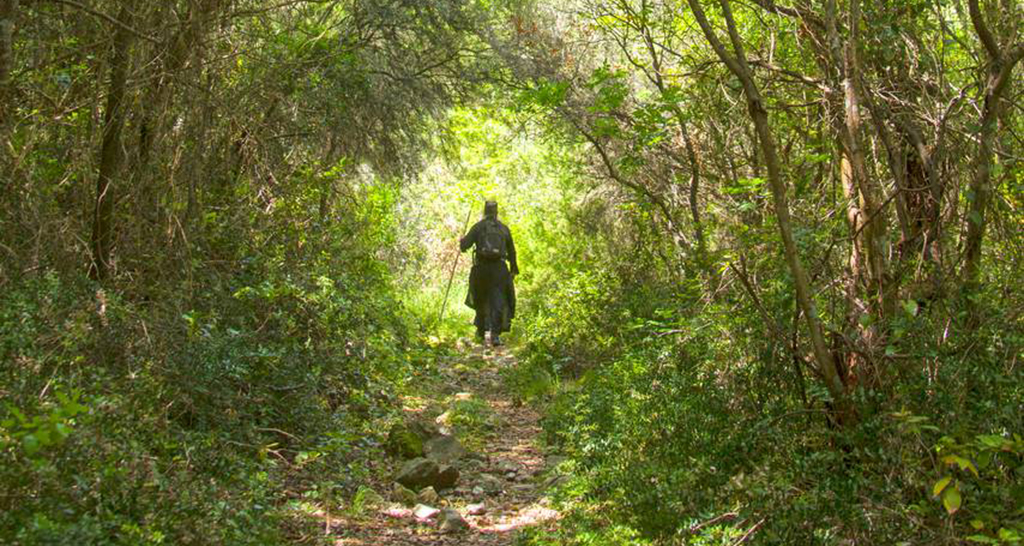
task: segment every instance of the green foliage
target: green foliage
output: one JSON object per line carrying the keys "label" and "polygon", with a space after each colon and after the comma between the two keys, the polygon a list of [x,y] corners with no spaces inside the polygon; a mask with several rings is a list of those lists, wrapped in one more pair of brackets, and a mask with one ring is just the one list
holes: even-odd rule
{"label": "green foliage", "polygon": [[51,447],[58,447],[72,434],[75,418],[89,409],[79,402],[80,393],[74,392],[69,396],[58,390],[55,394],[57,401],[47,414],[34,416],[30,420],[23,412],[12,406],[7,408],[14,418],[0,422],[0,433],[20,444],[25,456],[31,459],[37,457],[41,451]]}
{"label": "green foliage", "polygon": [[[287,501],[293,489],[353,489],[367,474],[364,461],[376,456],[375,421],[389,416],[398,384],[407,377],[410,364],[404,346],[410,339],[386,266],[376,253],[394,238],[394,223],[389,220],[395,193],[385,184],[368,185],[343,218],[312,232],[293,221],[317,206],[318,195],[298,183],[280,195],[268,215],[210,214],[198,245],[235,263],[230,269],[196,260],[189,280],[177,285],[130,286],[115,292],[75,277],[65,278],[51,272],[5,290],[0,306],[0,358],[13,364],[0,377],[6,401],[0,431],[0,483],[5,491],[0,512],[0,541],[24,544],[265,544],[283,541],[282,529],[304,519]],[[155,302],[128,295],[146,292]],[[323,475],[331,475],[331,485],[321,484]]]}
{"label": "green foliage", "polygon": [[462,442],[471,449],[478,449],[486,443],[493,435],[494,430],[497,424],[494,412],[487,402],[475,397],[465,399],[454,398],[447,402],[447,411],[439,417],[440,421],[452,429]]}

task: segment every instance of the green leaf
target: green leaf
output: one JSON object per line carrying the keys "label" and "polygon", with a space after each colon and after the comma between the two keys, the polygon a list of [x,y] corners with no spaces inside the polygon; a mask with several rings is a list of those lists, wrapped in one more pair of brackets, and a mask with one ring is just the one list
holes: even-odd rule
{"label": "green leaf", "polygon": [[974,464],[970,460],[958,455],[948,455],[942,459],[948,465],[956,464],[961,470],[968,470],[978,477],[978,472]]}
{"label": "green leaf", "polygon": [[948,485],[953,477],[949,476],[945,476],[936,482],[933,487],[933,496],[938,497]]}
{"label": "green leaf", "polygon": [[1000,528],[998,532],[998,536],[1000,540],[1008,542],[1019,542],[1021,537],[1015,530],[1004,528]]}
{"label": "green leaf", "polygon": [[942,502],[948,514],[952,515],[960,509],[962,500],[961,494],[957,486],[946,488],[942,496]]}
{"label": "green leaf", "polygon": [[31,456],[38,452],[39,448],[39,442],[35,435],[29,434],[22,438],[23,447],[27,455]]}
{"label": "green leaf", "polygon": [[919,309],[918,303],[914,300],[907,300],[902,304],[907,313],[912,316],[917,316]]}
{"label": "green leaf", "polygon": [[979,534],[967,536],[966,540],[972,542],[991,544],[997,544],[1000,542],[993,538]]}

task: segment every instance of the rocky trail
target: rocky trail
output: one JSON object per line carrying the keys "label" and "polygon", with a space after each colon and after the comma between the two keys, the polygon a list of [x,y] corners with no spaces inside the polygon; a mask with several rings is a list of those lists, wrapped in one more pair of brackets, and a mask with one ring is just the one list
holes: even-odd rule
{"label": "rocky trail", "polygon": [[502,381],[502,373],[516,363],[510,350],[460,342],[455,357],[437,363],[438,379],[425,383],[420,393],[403,399],[406,420],[389,430],[387,447],[392,456],[382,463],[393,468],[391,481],[372,484],[362,497],[366,507],[357,514],[327,518],[325,526],[337,546],[462,545],[513,545],[517,531],[529,526],[554,525],[559,516],[544,493],[559,479],[554,470],[559,458],[552,456],[546,457],[539,443],[539,415],[527,406],[517,403]]}

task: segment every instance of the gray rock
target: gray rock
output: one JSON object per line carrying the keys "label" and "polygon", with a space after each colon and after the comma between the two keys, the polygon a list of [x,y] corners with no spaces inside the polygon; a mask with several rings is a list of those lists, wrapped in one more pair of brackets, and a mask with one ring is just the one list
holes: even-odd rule
{"label": "gray rock", "polygon": [[415,434],[425,442],[430,439],[440,434],[438,427],[434,424],[428,421],[420,420],[416,420],[408,423],[408,429]]}
{"label": "gray rock", "polygon": [[477,481],[478,486],[485,494],[496,494],[501,492],[504,488],[504,481],[490,474],[479,474]]}
{"label": "gray rock", "polygon": [[469,472],[478,472],[484,469],[485,465],[484,463],[478,460],[474,459],[466,459],[459,462],[460,465],[463,470]]}
{"label": "gray rock", "polygon": [[455,487],[460,477],[460,473],[458,469],[453,466],[448,465],[444,465],[439,467],[437,478],[433,485],[439,489],[446,489]]}
{"label": "gray rock", "polygon": [[428,440],[424,445],[424,451],[427,457],[441,464],[450,464],[456,462],[466,456],[468,452],[454,436],[446,435],[439,435]]}
{"label": "gray rock", "polygon": [[407,461],[398,472],[395,477],[395,481],[411,489],[417,490],[429,486],[436,485],[440,471],[439,465],[434,461],[422,457]]}
{"label": "gray rock", "polygon": [[422,504],[433,505],[438,504],[440,498],[433,486],[427,487],[420,491],[416,498],[417,501]]}
{"label": "gray rock", "polygon": [[516,462],[506,460],[501,462],[498,466],[500,470],[506,473],[511,472],[515,473],[519,471],[521,467]]}
{"label": "gray rock", "polygon": [[424,504],[418,504],[413,510],[414,517],[419,520],[429,520],[438,516],[442,511],[438,509]]}
{"label": "gray rock", "polygon": [[440,517],[440,528],[442,532],[462,532],[468,530],[470,527],[467,521],[461,517],[458,511],[449,508],[442,511]]}
{"label": "gray rock", "polygon": [[406,462],[396,474],[395,481],[414,490],[420,490],[426,487],[432,487],[436,490],[453,488],[457,483],[460,477],[459,469],[449,465],[440,465],[435,461],[425,458],[417,458]]}

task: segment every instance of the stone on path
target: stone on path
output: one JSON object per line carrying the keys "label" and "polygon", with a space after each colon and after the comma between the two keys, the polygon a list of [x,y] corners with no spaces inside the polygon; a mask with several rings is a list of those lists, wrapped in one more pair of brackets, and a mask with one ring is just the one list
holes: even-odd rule
{"label": "stone on path", "polygon": [[447,489],[455,487],[460,477],[460,473],[458,469],[453,466],[445,465],[439,466],[439,471],[437,479],[434,485],[438,488],[443,489]]}
{"label": "stone on path", "polygon": [[512,486],[513,491],[519,493],[532,493],[536,487],[530,484],[517,484]]}
{"label": "stone on path", "polygon": [[454,436],[446,435],[441,435],[430,439],[424,445],[424,451],[427,457],[441,464],[451,464],[461,459],[469,453]]}
{"label": "stone on path", "polygon": [[434,484],[440,471],[439,465],[432,460],[420,457],[407,461],[398,472],[395,477],[395,481],[413,490],[417,490]]}
{"label": "stone on path", "polygon": [[422,489],[416,497],[417,501],[422,504],[433,505],[439,502],[440,498],[433,486]]}
{"label": "stone on path", "polygon": [[520,465],[512,461],[507,460],[502,462],[498,465],[499,469],[506,473],[511,472],[516,473],[521,469]]}
{"label": "stone on path", "polygon": [[483,503],[476,503],[467,505],[466,510],[467,515],[479,516],[487,513],[487,506]]}
{"label": "stone on path", "polygon": [[456,510],[450,508],[442,511],[440,517],[440,528],[442,532],[459,532],[468,530],[470,527],[469,525]]}
{"label": "stone on path", "polygon": [[501,492],[504,488],[504,483],[501,479],[489,474],[480,474],[477,480],[479,488],[485,493],[494,495]]}
{"label": "stone on path", "polygon": [[440,514],[442,510],[423,504],[418,504],[413,510],[414,517],[419,520],[429,520],[434,518]]}
{"label": "stone on path", "polygon": [[405,462],[395,477],[395,481],[409,488],[416,490],[431,486],[437,489],[445,489],[454,487],[458,481],[460,474],[457,468],[446,465],[440,465],[433,460],[421,457]]}
{"label": "stone on path", "polygon": [[470,472],[478,472],[484,469],[487,464],[476,459],[468,458],[461,462],[461,466],[465,471]]}

